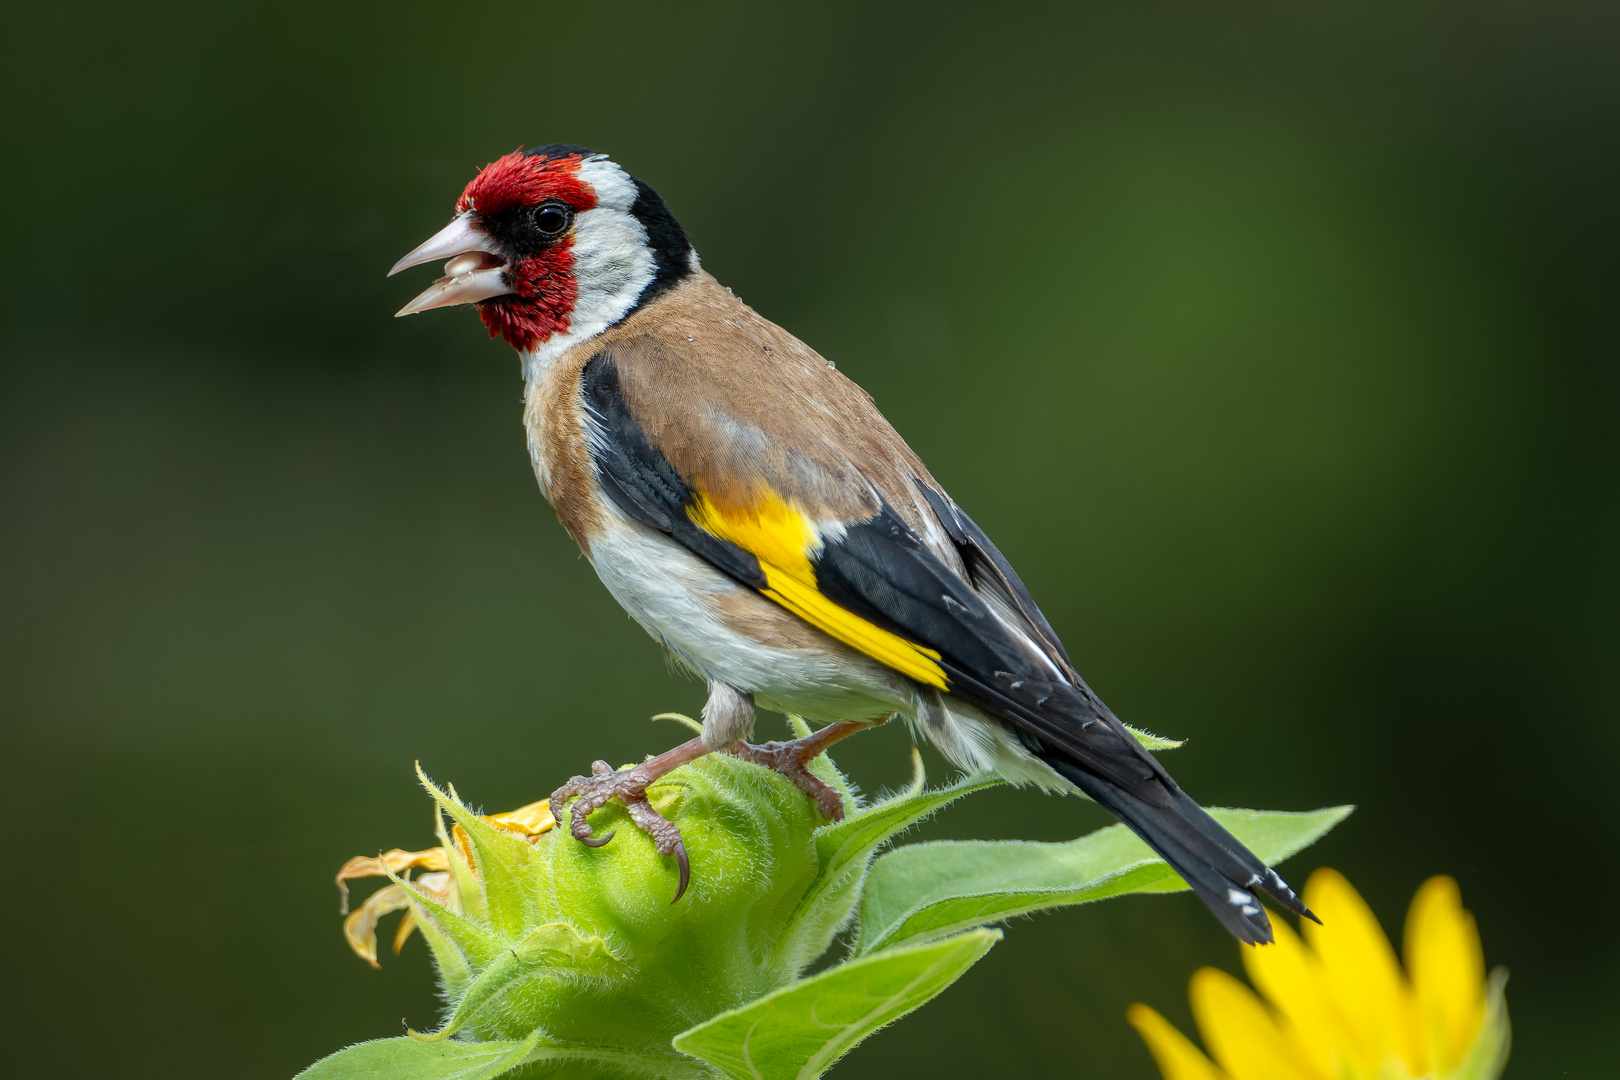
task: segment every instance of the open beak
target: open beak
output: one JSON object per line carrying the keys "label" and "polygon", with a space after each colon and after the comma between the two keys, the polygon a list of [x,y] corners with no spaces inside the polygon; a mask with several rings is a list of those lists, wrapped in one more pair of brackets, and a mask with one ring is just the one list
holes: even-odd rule
{"label": "open beak", "polygon": [[473,303],[516,292],[508,282],[511,267],[493,239],[478,227],[472,213],[463,213],[432,237],[398,261],[389,272],[390,277],[410,267],[445,259],[444,276],[398,311],[396,318],[440,307]]}

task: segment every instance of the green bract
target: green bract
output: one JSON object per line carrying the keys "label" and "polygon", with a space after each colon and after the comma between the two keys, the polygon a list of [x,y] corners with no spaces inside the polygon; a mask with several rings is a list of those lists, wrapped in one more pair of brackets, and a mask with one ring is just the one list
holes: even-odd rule
{"label": "green bract", "polygon": [[[388,1076],[402,1080],[485,1080],[499,1076],[813,1078],[868,1035],[940,994],[1001,938],[984,924],[1034,910],[1133,892],[1184,889],[1179,878],[1121,825],[1066,844],[918,844],[876,855],[895,835],[964,794],[1001,782],[995,777],[972,777],[933,791],[924,786],[920,762],[909,789],[827,824],[800,790],[768,769],[715,753],[670,774],[648,791],[652,804],[681,827],[692,863],[692,883],[684,899],[672,906],[676,872],[615,803],[592,817],[599,834],[618,830],[607,848],[587,849],[562,828],[524,839],[480,819],[454,796],[423,780],[442,812],[466,834],[462,849],[440,823],[440,838],[455,888],[434,892],[397,877],[436,962],[448,1008],[439,1029],[350,1046],[305,1070],[303,1080]],[[1317,839],[1349,812],[1337,807],[1304,815],[1214,810],[1218,819],[1263,858],[1275,862]],[[851,925],[857,938],[846,960],[807,978],[800,975]],[[848,795],[848,782],[824,756],[811,768]]]}

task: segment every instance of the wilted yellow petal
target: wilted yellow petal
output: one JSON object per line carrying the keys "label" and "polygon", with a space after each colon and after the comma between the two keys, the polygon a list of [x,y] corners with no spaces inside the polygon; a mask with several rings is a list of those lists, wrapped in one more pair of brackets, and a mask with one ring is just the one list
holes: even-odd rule
{"label": "wilted yellow petal", "polygon": [[1317,1080],[1322,1075],[1316,1072],[1279,1029],[1271,1013],[1249,988],[1223,971],[1205,967],[1194,974],[1189,989],[1190,1002],[1205,1046],[1233,1080]]}
{"label": "wilted yellow petal", "polygon": [[1410,1076],[1423,1076],[1427,1071],[1427,1056],[1422,1049],[1411,1004],[1411,994],[1389,942],[1369,907],[1343,876],[1326,867],[1314,873],[1305,888],[1305,902],[1322,920],[1322,925],[1304,923],[1305,938],[1322,962],[1319,968],[1328,995],[1354,1038],[1356,1055],[1366,1075],[1376,1075],[1387,1059],[1403,1061]]}
{"label": "wilted yellow petal", "polygon": [[1283,1027],[1313,1069],[1324,1076],[1339,1076],[1341,1063],[1352,1057],[1349,1047],[1351,1039],[1327,992],[1319,960],[1285,921],[1273,915],[1274,944],[1239,950],[1250,980],[1284,1019]]}
{"label": "wilted yellow petal", "polygon": [[364,877],[396,875],[411,867],[434,871],[448,870],[448,860],[442,847],[413,852],[395,848],[378,857],[358,856],[347,861],[335,876],[342,897],[340,911],[347,914],[349,900],[348,881]]}
{"label": "wilted yellow petal", "polygon": [[1180,1032],[1152,1008],[1137,1002],[1128,1008],[1126,1017],[1144,1040],[1162,1075],[1165,1080],[1228,1080],[1227,1076]]}
{"label": "wilted yellow petal", "polygon": [[1438,875],[1425,883],[1418,892],[1408,913],[1405,935],[1405,955],[1416,998],[1419,1021],[1434,1058],[1435,1072],[1445,1072],[1462,1061],[1478,1033],[1485,1014],[1485,976],[1481,942],[1473,916],[1462,908],[1459,887],[1453,878]]}
{"label": "wilted yellow petal", "polygon": [[402,916],[396,930],[392,945],[392,951],[395,956],[399,956],[405,943],[417,927],[414,911],[407,909]]}
{"label": "wilted yellow petal", "polygon": [[376,927],[380,918],[389,913],[409,906],[406,889],[394,883],[379,890],[368,897],[359,908],[346,918],[343,925],[343,933],[352,950],[374,968],[379,968],[376,952]]}

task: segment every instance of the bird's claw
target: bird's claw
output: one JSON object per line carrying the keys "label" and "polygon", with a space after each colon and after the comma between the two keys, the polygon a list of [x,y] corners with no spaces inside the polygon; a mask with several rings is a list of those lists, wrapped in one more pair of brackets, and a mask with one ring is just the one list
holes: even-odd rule
{"label": "bird's claw", "polygon": [[679,877],[677,891],[671,901],[671,905],[677,903],[682,897],[687,889],[690,879],[690,864],[686,850],[682,841],[677,840],[673,853],[677,861]]}
{"label": "bird's claw", "polygon": [[842,821],[845,815],[843,794],[809,771],[808,764],[825,749],[825,741],[817,738],[819,734],[784,742],[774,741],[758,744],[739,742],[729,749],[738,758],[772,769],[791,781],[814,800],[821,817],[831,821]]}
{"label": "bird's claw", "polygon": [[671,903],[679,902],[690,882],[690,863],[679,828],[652,807],[646,796],[646,790],[652,779],[640,767],[616,771],[603,760],[592,763],[592,776],[575,776],[551,795],[551,805],[559,811],[568,800],[576,799],[569,815],[569,828],[575,838],[588,847],[601,848],[614,838],[616,829],[601,837],[594,836],[588,818],[591,813],[615,799],[624,806],[634,824],[651,838],[659,855],[676,857],[679,874],[677,891]]}

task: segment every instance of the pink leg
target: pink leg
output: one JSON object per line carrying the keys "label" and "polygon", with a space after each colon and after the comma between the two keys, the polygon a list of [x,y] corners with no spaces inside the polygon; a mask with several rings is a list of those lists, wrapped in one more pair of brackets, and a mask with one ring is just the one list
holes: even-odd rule
{"label": "pink leg", "polygon": [[845,815],[841,793],[809,772],[808,763],[836,742],[872,724],[847,721],[829,725],[803,738],[784,742],[774,741],[761,744],[737,743],[728,751],[740,758],[776,770],[815,800],[821,816],[833,821],[842,820]]}

